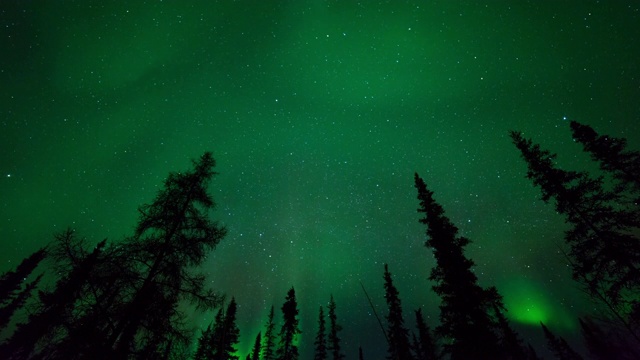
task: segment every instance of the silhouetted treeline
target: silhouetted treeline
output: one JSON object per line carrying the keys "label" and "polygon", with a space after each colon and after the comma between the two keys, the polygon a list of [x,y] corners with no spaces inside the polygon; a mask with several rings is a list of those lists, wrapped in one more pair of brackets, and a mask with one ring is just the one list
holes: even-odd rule
{"label": "silhouetted treeline", "polygon": [[[233,296],[227,304],[223,296],[205,287],[205,277],[197,270],[205,257],[225,237],[226,230],[207,216],[216,204],[205,189],[214,175],[215,161],[210,153],[204,153],[187,172],[170,174],[152,203],[139,207],[140,217],[134,233],[122,241],[108,243],[105,239],[92,248],[71,229],[57,234],[51,244],[27,257],[15,269],[0,276],[0,327],[10,334],[0,345],[0,356],[10,360],[45,359],[177,359],[216,360],[245,358],[249,360],[299,360],[300,314],[294,287],[287,292],[277,318],[272,305],[262,331],[258,332],[246,357],[240,355],[237,348],[242,335],[236,323],[239,306]],[[543,202],[552,202],[571,227],[565,234],[566,255],[575,279],[591,297],[607,309],[578,320],[588,353],[595,359],[640,359],[640,273],[640,152],[627,149],[626,140],[598,134],[588,126],[571,121],[573,137],[600,167],[602,174],[565,170],[555,163],[556,156],[517,132],[511,132],[511,138],[528,166],[527,177],[541,190]],[[365,293],[381,326],[381,336],[387,343],[386,358],[390,360],[477,359],[540,359],[531,344],[527,344],[511,325],[498,288],[480,286],[472,260],[465,255],[465,248],[472,241],[460,234],[421,176],[414,174],[414,184],[417,192],[419,220],[425,227],[427,249],[433,253],[435,264],[429,276],[434,293],[440,297],[438,323],[428,324],[420,308],[411,312],[411,324],[406,320],[400,293],[395,286],[388,264],[384,265],[381,284],[385,291],[386,313],[382,320],[378,316],[372,299]],[[303,332],[308,339],[314,337],[314,360],[342,360],[346,358],[337,305],[332,295],[326,307],[319,306],[316,329]],[[566,340],[541,323],[541,330],[547,340],[549,349],[557,359],[582,359]],[[216,314],[209,326],[197,335],[191,331],[181,311],[185,305]],[[32,274],[45,259],[57,276],[48,287],[40,285],[43,274]],[[358,346],[358,358],[380,359],[385,354],[370,354]],[[9,329],[9,324],[18,312],[27,318]]]}

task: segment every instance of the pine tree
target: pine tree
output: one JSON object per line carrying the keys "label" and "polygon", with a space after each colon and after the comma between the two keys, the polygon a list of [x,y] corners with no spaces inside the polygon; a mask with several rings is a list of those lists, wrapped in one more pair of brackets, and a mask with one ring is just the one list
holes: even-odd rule
{"label": "pine tree", "polygon": [[318,330],[314,344],[315,346],[315,351],[314,360],[326,360],[327,358],[326,334],[324,314],[322,305],[319,307]]}
{"label": "pine tree", "polygon": [[564,215],[567,223],[572,227],[565,234],[565,241],[569,247],[567,258],[571,265],[574,279],[583,285],[592,298],[604,304],[615,318],[623,325],[636,340],[640,343],[640,333],[633,319],[633,309],[639,304],[635,294],[640,293],[640,249],[637,245],[639,240],[636,234],[639,228],[640,217],[636,209],[622,206],[620,192],[605,190],[603,177],[591,178],[588,173],[562,170],[554,163],[555,155],[526,139],[519,132],[511,132],[512,139],[528,166],[527,176],[542,191],[542,200],[548,202],[553,198],[557,212]]}
{"label": "pine tree", "polygon": [[418,197],[420,204],[418,211],[426,216],[419,221],[427,226],[427,247],[432,249],[437,265],[431,272],[430,279],[436,283],[432,289],[443,299],[440,308],[440,324],[435,331],[445,339],[444,352],[450,354],[451,360],[479,358],[480,354],[488,359],[496,359],[499,355],[498,340],[494,332],[495,323],[489,313],[495,304],[502,308],[501,297],[495,288],[484,289],[477,284],[477,278],[471,269],[474,263],[464,255],[464,247],[470,243],[469,239],[457,235],[458,230],[444,214],[444,210],[433,198],[433,192],[429,191],[421,178],[415,173],[415,185],[418,191]]}
{"label": "pine tree", "polygon": [[255,339],[253,348],[251,353],[250,356],[246,356],[248,360],[259,360],[260,356],[261,346],[261,332],[258,332],[258,333]]}
{"label": "pine tree", "polygon": [[192,272],[216,246],[226,233],[225,229],[209,219],[207,214],[215,205],[207,190],[207,185],[214,175],[215,162],[211,154],[207,152],[194,162],[193,170],[181,173],[170,173],[161,190],[151,204],[140,207],[139,211],[141,215],[134,236],[123,244],[134,266],[139,272],[139,281],[128,291],[134,294],[123,308],[105,344],[106,349],[115,349],[114,357],[124,358],[146,344],[133,344],[136,338],[151,339],[160,346],[168,342],[170,336],[179,342],[189,342],[188,330],[180,327],[182,313],[177,309],[183,300],[205,309],[213,309],[221,303],[221,297],[205,287],[205,276]]}
{"label": "pine tree", "polygon": [[640,152],[626,149],[627,143],[626,139],[622,138],[616,138],[605,135],[599,136],[597,132],[589,126],[581,124],[575,121],[571,121],[570,125],[573,137],[577,141],[583,145],[583,149],[590,154],[593,160],[599,162],[601,169],[608,172],[612,173],[619,182],[621,186],[620,190],[625,189],[632,191],[638,196],[640,195]]}
{"label": "pine tree", "polygon": [[438,359],[438,353],[437,346],[434,340],[430,329],[425,320],[420,308],[415,311],[416,323],[416,327],[418,331],[418,336],[416,337],[414,332],[415,341],[414,339],[414,347],[416,354],[416,360],[434,360]]}
{"label": "pine tree", "polygon": [[0,276],[0,305],[6,305],[10,303],[17,294],[21,286],[24,281],[47,255],[47,251],[45,248],[41,248],[26,258],[17,266],[16,270],[7,272]]}
{"label": "pine tree", "polygon": [[275,345],[275,331],[274,312],[274,308],[275,307],[271,306],[266,325],[266,330],[262,347],[263,360],[276,360]]}
{"label": "pine tree", "polygon": [[364,360],[363,351],[361,346],[359,346],[359,360]]}
{"label": "pine tree", "polygon": [[547,341],[549,349],[553,352],[557,359],[562,360],[583,360],[583,358],[571,348],[564,338],[555,336],[542,322],[540,323]]}
{"label": "pine tree", "polygon": [[330,330],[328,338],[328,350],[331,352],[333,360],[344,360],[344,355],[341,351],[340,343],[340,339],[337,333],[342,330],[342,326],[337,323],[336,306],[333,296],[331,294],[330,301],[328,306],[329,314],[328,313],[329,319]]}
{"label": "pine tree", "polygon": [[299,355],[296,341],[297,335],[301,333],[299,326],[297,303],[294,288],[292,287],[288,292],[285,302],[281,308],[283,315],[283,324],[280,333],[280,343],[277,352],[277,360],[297,360]]}
{"label": "pine tree", "polygon": [[386,317],[388,325],[387,333],[389,342],[388,347],[388,354],[387,358],[391,360],[408,360],[412,359],[411,349],[408,336],[408,331],[404,324],[401,302],[397,288],[393,284],[392,276],[388,269],[388,265],[384,264],[384,280],[385,296],[389,311]]}

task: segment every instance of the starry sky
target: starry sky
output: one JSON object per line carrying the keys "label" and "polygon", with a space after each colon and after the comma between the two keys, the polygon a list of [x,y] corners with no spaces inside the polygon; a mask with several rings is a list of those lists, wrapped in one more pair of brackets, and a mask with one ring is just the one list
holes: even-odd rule
{"label": "starry sky", "polygon": [[[265,321],[271,304],[279,309],[289,288],[295,286],[301,313],[302,356],[310,356],[319,305],[325,305],[334,294],[346,355],[354,359],[361,344],[369,358],[385,353],[384,340],[359,284],[363,282],[380,314],[384,314],[383,263],[388,263],[402,298],[408,324],[413,325],[412,309],[422,307],[432,326],[436,326],[438,301],[427,278],[434,261],[425,244],[424,228],[419,224],[413,174],[419,172],[462,234],[474,240],[467,250],[482,285],[495,285],[504,297],[509,317],[528,341],[540,342],[539,320],[569,339],[576,333],[577,317],[593,309],[574,284],[558,247],[562,242],[563,222],[525,177],[526,167],[507,135],[509,130],[519,130],[559,155],[558,165],[573,169],[595,169],[569,135],[569,119],[640,145],[640,65],[640,6],[637,1],[320,1],[4,1],[0,10],[0,272],[13,268],[20,260],[52,239],[52,234],[70,226],[94,244],[105,238],[115,242],[131,233],[137,219],[137,206],[151,201],[168,173],[189,168],[189,160],[210,149],[216,159],[219,174],[209,188],[219,206],[211,216],[226,225],[230,232],[203,266],[214,288],[236,298],[239,305],[240,353],[244,356]],[[194,325],[206,327],[214,314],[193,316]]]}

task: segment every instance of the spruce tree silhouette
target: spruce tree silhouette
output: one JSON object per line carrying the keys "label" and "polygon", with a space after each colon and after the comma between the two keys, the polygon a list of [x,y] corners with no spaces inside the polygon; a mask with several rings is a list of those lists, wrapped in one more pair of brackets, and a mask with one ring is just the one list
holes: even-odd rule
{"label": "spruce tree silhouette", "polygon": [[392,276],[388,269],[388,265],[384,263],[384,279],[385,297],[388,307],[388,314],[386,317],[388,325],[387,333],[388,339],[388,353],[387,358],[391,360],[409,360],[413,359],[408,336],[408,331],[404,324],[402,311],[401,300],[399,296],[399,292],[393,283]]}
{"label": "spruce tree silhouette", "polygon": [[527,360],[535,360],[538,358],[535,351],[531,352],[532,349],[524,347],[523,342],[518,333],[511,327],[502,310],[498,307],[494,305],[494,311],[497,321],[500,338],[500,346],[502,350],[504,358],[514,360],[522,359]]}
{"label": "spruce tree silhouette", "polygon": [[274,308],[275,307],[271,306],[266,325],[266,329],[262,347],[262,352],[263,360],[276,360],[275,345],[275,331],[274,312]]}
{"label": "spruce tree silhouette", "polygon": [[414,350],[416,354],[416,360],[435,360],[439,358],[437,346],[430,329],[425,320],[420,307],[419,309],[415,310],[416,323],[416,327],[418,331],[418,337],[414,336]]}
{"label": "spruce tree silhouette", "polygon": [[582,144],[584,151],[588,152],[593,160],[599,162],[600,168],[605,171],[612,173],[615,178],[619,181],[620,190],[626,189],[635,193],[635,196],[640,196],[640,152],[626,149],[627,144],[627,140],[623,138],[617,138],[606,135],[599,136],[597,132],[589,126],[575,121],[571,121],[570,126],[572,133],[574,139]]}
{"label": "spruce tree silhouette", "polygon": [[496,325],[489,313],[494,305],[503,308],[500,296],[495,288],[484,289],[477,284],[477,278],[471,269],[474,263],[464,255],[464,247],[470,243],[469,239],[457,235],[458,230],[444,214],[444,210],[433,198],[433,192],[428,190],[424,181],[416,173],[414,177],[420,205],[417,211],[425,215],[419,221],[427,226],[427,247],[432,249],[437,265],[431,272],[429,279],[436,283],[433,287],[434,292],[441,297],[440,314],[440,324],[435,331],[444,338],[444,353],[449,354],[452,360],[465,359],[498,359],[500,354],[497,336],[494,332]]}
{"label": "spruce tree silhouette", "polygon": [[146,344],[135,344],[133,339],[146,339],[151,331],[158,346],[165,346],[170,341],[189,342],[188,331],[180,326],[182,313],[177,308],[184,301],[194,304],[199,308],[212,309],[220,305],[221,297],[205,287],[205,276],[192,272],[217,245],[226,233],[225,229],[207,217],[208,211],[214,208],[215,203],[207,192],[207,185],[215,174],[213,170],[215,163],[211,153],[207,152],[194,162],[192,171],[170,174],[152,204],[141,206],[139,210],[141,215],[134,235],[123,244],[140,275],[129,291],[134,293],[124,307],[107,339],[105,348],[114,350],[109,357],[123,360]]}
{"label": "spruce tree silhouette", "polygon": [[249,354],[251,355],[247,357],[249,360],[258,360],[260,359],[261,341],[261,332],[258,332],[258,333],[255,339],[253,348],[251,353]]}
{"label": "spruce tree silhouette", "polygon": [[281,309],[283,314],[283,324],[280,333],[280,343],[277,352],[277,360],[297,360],[299,356],[298,349],[296,342],[297,335],[301,333],[299,326],[298,312],[296,297],[294,288],[292,287],[288,292],[284,303]]}
{"label": "spruce tree silhouette", "polygon": [[327,360],[326,331],[323,307],[321,305],[319,308],[318,325],[318,329],[316,337],[314,342],[315,348],[314,356],[314,360]]}
{"label": "spruce tree silhouette", "polygon": [[591,178],[587,172],[566,171],[558,168],[554,161],[557,155],[544,150],[518,132],[510,132],[513,142],[519,150],[528,167],[527,177],[533,181],[534,185],[541,189],[543,201],[548,202],[553,199],[558,213],[564,215],[566,222],[572,226],[565,234],[565,241],[570,248],[566,258],[571,263],[573,278],[581,284],[594,300],[601,302],[624,328],[640,343],[639,324],[634,321],[634,310],[640,306],[637,296],[640,291],[640,250],[638,234],[638,223],[640,216],[636,205],[629,207],[624,206],[621,194],[617,191],[606,190],[603,177]]}
{"label": "spruce tree silhouette", "polygon": [[337,333],[342,330],[342,326],[337,323],[336,305],[332,294],[330,300],[328,307],[329,326],[330,328],[328,339],[328,350],[331,352],[333,360],[343,360],[345,356],[341,351],[340,342],[340,338]]}
{"label": "spruce tree silhouette", "polygon": [[549,349],[553,352],[557,359],[562,360],[583,360],[583,358],[571,348],[564,338],[559,337],[554,334],[541,322],[541,326],[545,335]]}
{"label": "spruce tree silhouette", "polygon": [[364,360],[363,351],[361,345],[359,348],[359,360]]}
{"label": "spruce tree silhouette", "polygon": [[18,293],[24,281],[47,255],[47,251],[45,248],[41,248],[26,258],[16,267],[15,271],[9,271],[0,276],[0,305],[8,305]]}
{"label": "spruce tree silhouette", "polygon": [[[213,330],[214,321],[207,326],[198,339],[198,344],[196,352],[194,356],[194,360],[206,360],[210,359],[213,355],[213,337],[214,328]],[[220,323],[222,320],[222,309],[220,309],[217,314],[216,319],[216,323],[219,319]]]}
{"label": "spruce tree silhouette", "polygon": [[34,280],[22,286],[25,281],[42,260],[47,256],[47,249],[41,248],[26,258],[16,267],[15,271],[9,271],[0,276],[0,330],[5,328],[9,323],[11,318],[18,309],[22,308],[31,295],[33,291],[42,279],[42,275],[40,275]]}
{"label": "spruce tree silhouette", "polygon": [[235,347],[239,340],[239,330],[236,324],[237,306],[235,298],[232,298],[224,314],[222,319],[216,318],[216,325],[214,326],[213,339],[213,353],[210,359],[215,360],[236,360],[239,358],[234,355],[237,350]]}

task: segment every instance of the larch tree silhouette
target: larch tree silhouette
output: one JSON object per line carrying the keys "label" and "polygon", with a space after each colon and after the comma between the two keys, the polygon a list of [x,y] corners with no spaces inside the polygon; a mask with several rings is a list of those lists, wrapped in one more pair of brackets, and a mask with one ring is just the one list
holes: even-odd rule
{"label": "larch tree silhouette", "polygon": [[280,341],[279,346],[277,349],[277,360],[297,360],[299,356],[297,341],[297,335],[301,333],[299,326],[299,321],[298,317],[299,311],[297,307],[296,297],[294,288],[292,287],[288,292],[284,303],[281,309],[283,316],[283,324],[280,333]]}
{"label": "larch tree silhouette", "polygon": [[314,360],[326,360],[327,358],[326,330],[326,325],[324,313],[322,305],[319,307],[318,324],[318,329],[314,343],[315,348],[314,355]]}
{"label": "larch tree silhouette", "polygon": [[[131,284],[130,300],[122,307],[122,311],[107,339],[105,349],[113,349],[112,358],[123,359],[152,343],[157,348],[165,347],[174,342],[190,342],[187,330],[180,327],[182,314],[177,307],[185,301],[203,309],[213,309],[220,305],[222,298],[212,290],[205,288],[205,276],[195,270],[226,234],[226,230],[208,217],[208,212],[216,206],[206,188],[214,175],[215,162],[211,153],[206,152],[198,160],[193,162],[193,169],[182,173],[170,173],[153,202],[139,208],[140,218],[134,235],[122,245],[127,248],[127,253],[139,275],[139,280]],[[140,344],[138,339],[149,340]]]}
{"label": "larch tree silhouette", "polygon": [[414,177],[420,205],[417,211],[425,215],[419,221],[427,226],[426,232],[428,239],[425,245],[432,250],[436,261],[436,267],[432,269],[429,279],[435,282],[432,290],[441,297],[440,314],[440,324],[435,330],[444,340],[443,350],[452,360],[465,359],[497,359],[501,356],[496,333],[496,325],[491,313],[494,305],[503,308],[501,297],[493,286],[485,290],[477,284],[478,279],[472,270],[474,263],[464,255],[464,247],[470,243],[469,239],[458,235],[458,229],[444,214],[443,208],[434,200],[432,191],[428,190],[422,178],[416,173]]}
{"label": "larch tree silhouette", "polygon": [[[564,238],[569,250],[566,256],[571,266],[573,278],[584,287],[593,299],[605,305],[611,316],[640,344],[639,318],[640,312],[640,303],[637,295],[640,291],[640,241],[638,237],[640,214],[637,204],[626,206],[622,189],[607,189],[603,176],[593,177],[586,172],[567,171],[558,167],[555,162],[556,155],[525,138],[518,132],[510,132],[512,140],[520,152],[528,167],[527,176],[541,190],[543,202],[553,201],[557,212],[563,215],[566,221],[571,227],[565,234]],[[577,137],[588,143],[592,137],[580,134],[586,131],[582,128],[578,128]]]}
{"label": "larch tree silhouette", "polygon": [[328,349],[332,356],[332,360],[343,360],[345,356],[341,351],[340,340],[338,333],[342,330],[342,326],[337,322],[336,305],[332,294],[330,300],[328,307],[329,327],[328,345]]}
{"label": "larch tree silhouette", "polygon": [[388,326],[387,330],[388,344],[388,351],[387,358],[391,360],[412,360],[413,358],[410,345],[408,331],[404,324],[403,314],[401,300],[399,296],[399,292],[393,283],[392,275],[388,269],[388,265],[384,263],[384,281],[385,297],[388,308],[388,313],[386,316]]}
{"label": "larch tree silhouette", "polygon": [[276,360],[275,343],[275,321],[274,308],[275,307],[271,306],[266,325],[265,335],[264,335],[262,347],[262,354],[263,360]]}

